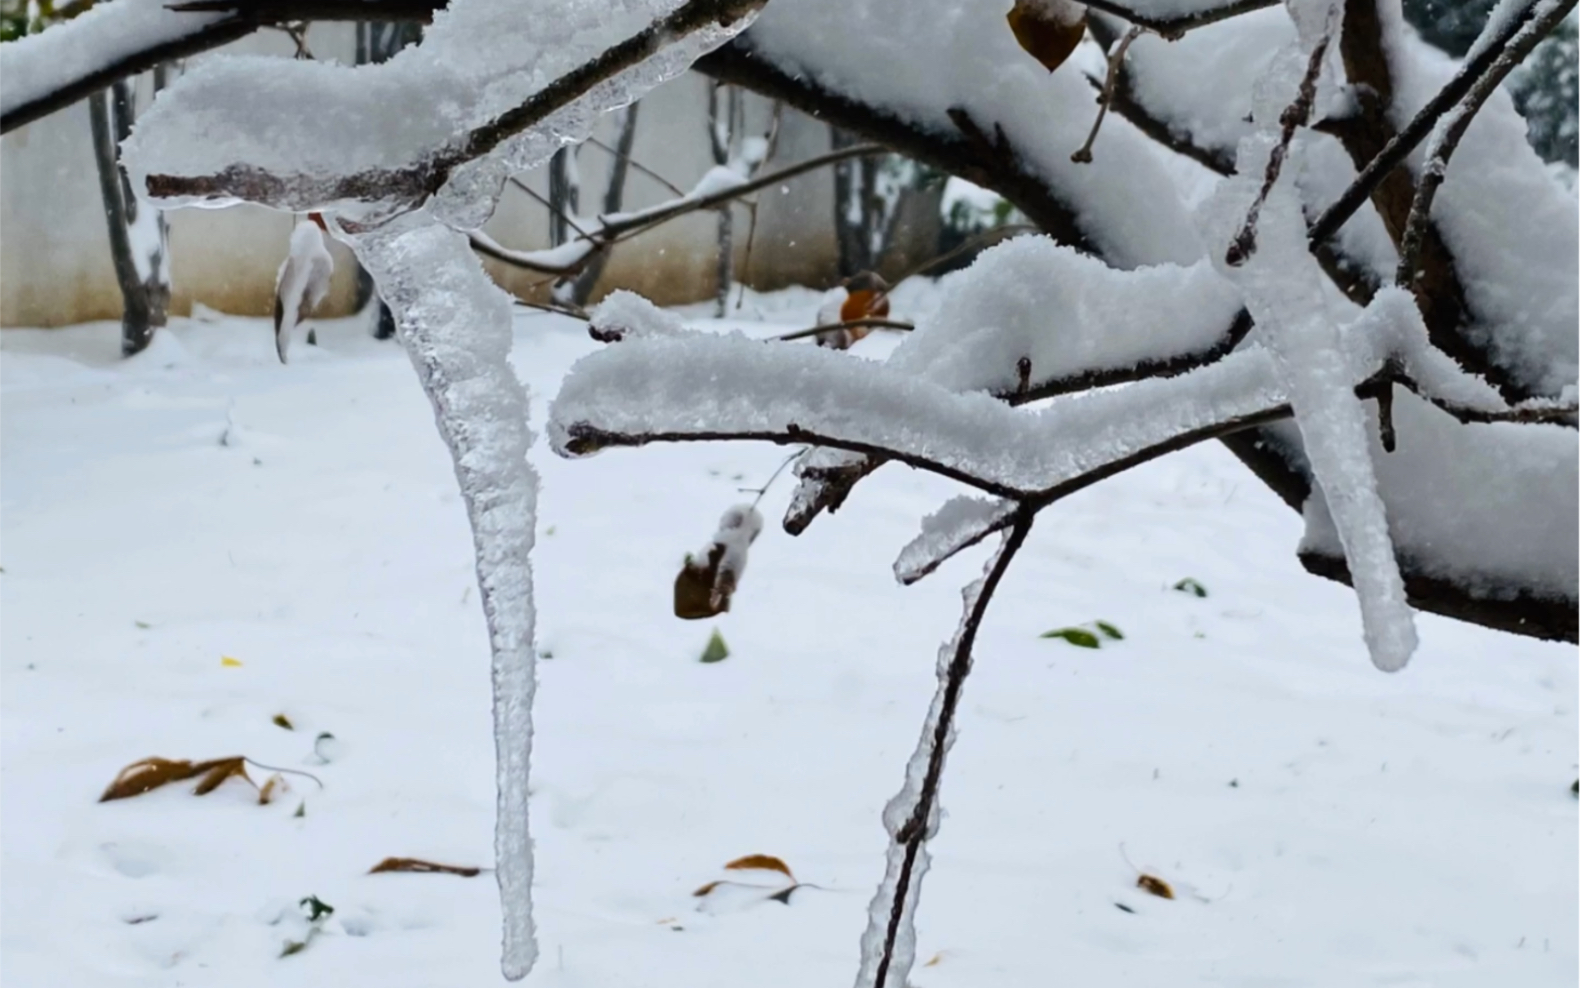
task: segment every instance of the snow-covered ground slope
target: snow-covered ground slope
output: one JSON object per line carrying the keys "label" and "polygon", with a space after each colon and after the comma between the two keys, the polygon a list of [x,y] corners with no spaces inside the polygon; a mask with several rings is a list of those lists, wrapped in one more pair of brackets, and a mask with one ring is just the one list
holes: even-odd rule
{"label": "snow-covered ground slope", "polygon": [[[498,902],[490,876],[364,874],[386,855],[488,866],[494,801],[487,648],[464,513],[429,408],[401,351],[340,323],[280,367],[265,321],[181,324],[125,363],[110,324],[0,337],[3,433],[0,945],[5,983],[24,986],[445,986],[498,984]],[[1303,524],[1218,447],[1207,444],[1099,485],[1045,512],[988,614],[943,794],[946,816],[923,894],[916,986],[1573,986],[1577,975],[1576,651],[1421,615],[1422,647],[1406,672],[1386,677],[1367,661],[1353,592],[1302,573],[1293,555]],[[828,985],[848,982],[886,840],[878,812],[897,786],[933,686],[936,648],[956,624],[960,585],[978,574],[983,547],[910,589],[896,586],[889,565],[950,486],[894,466],[865,481],[845,509],[791,540],[773,524],[792,486],[783,476],[762,505],[769,520],[729,614],[685,623],[670,614],[673,575],[729,506],[775,471],[786,451],[757,445],[648,448],[566,463],[538,447],[544,482],[536,563],[541,662],[534,777],[540,962],[528,985]],[[266,806],[238,779],[199,799],[186,782],[120,802],[95,802],[120,767],[148,755],[196,759],[238,755],[317,774]],[[578,323],[521,313],[515,365],[534,391],[536,423],[569,363],[595,346]],[[754,852],[781,856],[809,886],[783,904],[731,887],[692,897],[729,860]],[[811,325],[812,294],[757,299],[762,334]],[[1100,619],[1125,634],[1093,651],[1039,634]],[[313,894],[336,909],[304,951],[281,958],[283,943],[306,936],[297,901]],[[1138,890],[1136,868],[1172,883],[1173,902]],[[722,663],[697,661],[715,626],[731,651]],[[885,354],[893,341],[872,337],[851,358]],[[914,316],[922,298],[899,293],[894,312]],[[1170,589],[1190,577],[1207,597]]]}

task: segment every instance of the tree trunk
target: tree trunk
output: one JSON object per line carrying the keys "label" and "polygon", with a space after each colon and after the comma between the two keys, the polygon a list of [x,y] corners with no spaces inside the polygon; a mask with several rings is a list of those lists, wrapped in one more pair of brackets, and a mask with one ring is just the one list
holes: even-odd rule
{"label": "tree trunk", "polygon": [[[89,99],[90,122],[101,195],[105,211],[112,259],[123,301],[122,356],[132,356],[148,347],[156,330],[166,325],[170,295],[168,229],[164,215],[145,201],[139,199],[119,159],[119,144],[130,134],[135,118],[135,83],[128,79],[115,83],[107,95],[104,91],[93,94]],[[155,73],[155,90],[163,87],[166,73],[162,66]]]}
{"label": "tree trunk", "polygon": [[[355,26],[355,64],[375,64],[385,61],[403,48],[421,39],[422,26],[415,22],[360,21]],[[361,313],[374,299],[376,290],[373,277],[358,263],[355,285],[354,309]],[[373,331],[374,339],[385,340],[394,338],[396,333],[395,320],[389,307],[380,299],[378,303],[378,313]]]}
{"label": "tree trunk", "polygon": [[[711,87],[708,120],[710,143],[715,165],[724,166],[730,162],[732,152],[744,128],[744,105],[740,88],[731,85],[716,84]],[[715,318],[722,318],[726,313],[730,287],[733,280],[733,214],[729,205],[725,205],[718,211],[717,230],[717,256],[715,306]]]}
{"label": "tree trunk", "polygon": [[[867,211],[863,201],[863,175],[860,162],[847,158],[834,166],[834,227],[838,252],[838,277],[844,279],[871,268],[870,240],[863,226]],[[830,124],[830,148],[837,150],[859,143],[859,138],[854,134]]]}
{"label": "tree trunk", "polygon": [[569,219],[579,212],[579,177],[575,160],[575,148],[563,147],[551,157],[549,174],[550,246],[556,247],[568,242],[575,233]]}
{"label": "tree trunk", "polygon": [[[601,211],[606,214],[618,213],[623,207],[623,193],[629,170],[630,155],[633,147],[640,103],[634,103],[618,113],[618,135]],[[609,260],[609,247],[595,253],[572,286],[572,300],[578,307],[586,305]]]}

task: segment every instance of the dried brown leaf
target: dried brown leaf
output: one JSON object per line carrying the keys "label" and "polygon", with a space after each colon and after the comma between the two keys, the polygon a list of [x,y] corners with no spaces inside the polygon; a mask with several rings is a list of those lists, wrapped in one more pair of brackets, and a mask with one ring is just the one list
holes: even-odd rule
{"label": "dried brown leaf", "polygon": [[193,791],[194,795],[201,796],[209,794],[231,777],[240,777],[256,787],[245,769],[245,759],[239,756],[202,762],[193,767],[204,775]]}
{"label": "dried brown leaf", "polygon": [[289,787],[281,773],[275,773],[269,777],[259,791],[258,805],[268,805],[276,795],[289,791]]}
{"label": "dried brown leaf", "polygon": [[1006,18],[1018,44],[1051,72],[1063,64],[1079,45],[1086,32],[1086,8],[1067,0],[1018,0]]}
{"label": "dried brown leaf", "polygon": [[721,885],[730,883],[722,881],[712,881],[696,889],[692,894],[695,898],[705,896]]}
{"label": "dried brown leaf", "polygon": [[924,967],[934,967],[940,964],[944,956],[942,952],[938,952],[933,955],[933,957],[923,964]]}
{"label": "dried brown leaf", "polygon": [[415,858],[387,857],[370,869],[369,874],[384,873],[440,873],[457,875],[463,877],[474,877],[482,871],[479,867],[446,865]]}
{"label": "dried brown leaf", "polygon": [[788,865],[781,859],[772,855],[758,854],[752,854],[731,861],[723,867],[727,870],[769,870],[781,873],[794,880],[794,876]]}
{"label": "dried brown leaf", "polygon": [[155,756],[139,760],[124,767],[100,797],[100,802],[126,798],[142,794],[174,781],[186,780],[206,770],[208,763],[196,764],[186,760],[172,760]]}
{"label": "dried brown leaf", "polygon": [[295,730],[294,724],[290,720],[284,713],[278,713],[272,719],[272,723],[279,727],[286,730]]}
{"label": "dried brown leaf", "polygon": [[1136,883],[1137,887],[1157,897],[1171,900],[1175,898],[1174,890],[1166,881],[1151,875],[1143,873],[1138,878]]}
{"label": "dried brown leaf", "polygon": [[726,551],[723,545],[715,543],[710,548],[705,562],[688,555],[681,571],[676,578],[674,588],[674,614],[682,619],[693,620],[709,618],[729,610],[730,597],[733,592],[733,579],[723,593],[716,593],[719,566]]}

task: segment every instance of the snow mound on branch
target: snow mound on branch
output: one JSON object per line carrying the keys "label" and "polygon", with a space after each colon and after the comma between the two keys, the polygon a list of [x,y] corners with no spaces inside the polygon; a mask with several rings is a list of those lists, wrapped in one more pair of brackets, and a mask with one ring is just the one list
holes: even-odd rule
{"label": "snow mound on branch", "polygon": [[[921,128],[953,136],[961,132],[947,111],[962,110],[990,140],[999,127],[1022,155],[1021,167],[1050,184],[1064,202],[1078,203],[1077,224],[1111,262],[1122,267],[1168,262],[1190,264],[1202,254],[1201,244],[1154,144],[1119,119],[1106,122],[1092,166],[1073,163],[1069,156],[1083,144],[1095,112],[1094,93],[1086,77],[1071,63],[1051,74],[1018,45],[1004,18],[1010,4],[962,3],[956,0],[772,0],[747,37],[754,52],[779,68],[873,105]],[[1211,5],[1184,0],[1144,4],[1148,13],[1170,14]]]}
{"label": "snow mound on branch", "polygon": [[1042,236],[1015,238],[986,250],[954,283],[936,312],[905,338],[888,363],[949,390],[1009,392],[1018,384],[1018,360],[1029,358],[1032,381],[1042,381],[1089,371],[1126,368],[1140,363],[1208,349],[1224,336],[1242,305],[1237,291],[1204,260],[1188,267],[1167,264],[1123,272]]}
{"label": "snow mound on branch", "polygon": [[[1574,273],[1580,265],[1580,207],[1573,192],[1556,182],[1526,140],[1526,127],[1505,87],[1496,90],[1476,115],[1451,160],[1433,208],[1433,217],[1453,256],[1480,334],[1490,346],[1494,360],[1540,394],[1556,396],[1580,374],[1580,286]],[[1412,114],[1440,89],[1456,71],[1459,64],[1420,40],[1402,22],[1397,8],[1383,5],[1384,26],[1395,52],[1394,75],[1398,104]],[[1417,148],[1410,165],[1419,172],[1423,151]],[[1406,124],[1403,113],[1393,120],[1397,127]]]}
{"label": "snow mound on branch", "polygon": [[[331,205],[310,201],[322,192],[313,182],[407,168],[461,143],[469,133],[521,105],[545,87],[684,5],[680,0],[457,0],[438,12],[420,44],[402,50],[385,63],[352,68],[331,63],[245,56],[205,59],[162,95],[126,146],[126,159],[140,185],[148,175],[215,176],[234,166],[266,172],[285,180],[280,195],[299,211]],[[479,227],[491,212],[506,173],[538,164],[560,147],[586,137],[600,112],[630,103],[656,85],[685,71],[695,59],[748,25],[749,17],[676,39],[654,57],[600,84],[529,130],[508,140],[485,159],[461,166],[448,176],[445,199],[455,215],[445,221],[459,228]],[[402,193],[369,185],[364,199]]]}
{"label": "snow mound on branch", "polygon": [[548,434],[554,451],[567,456],[589,455],[604,447],[697,435],[753,437],[828,443],[894,454],[996,494],[1043,490],[1109,467],[1154,446],[1229,421],[1278,409],[1286,400],[1265,351],[1251,348],[1179,378],[1142,381],[1123,388],[1064,397],[1037,411],[1017,410],[983,393],[955,393],[884,364],[852,359],[832,350],[761,342],[738,334],[628,340],[582,359],[570,372],[551,408]]}
{"label": "snow mound on branch", "polygon": [[0,45],[0,75],[6,80],[0,90],[0,113],[6,114],[138,52],[197,33],[229,17],[226,12],[208,13],[177,12],[166,9],[168,0],[118,0],[96,4],[65,23]]}
{"label": "snow mound on branch", "polygon": [[606,296],[594,310],[589,323],[595,333],[620,338],[694,335],[694,331],[686,327],[678,316],[657,306],[645,297],[625,289],[619,289]]}

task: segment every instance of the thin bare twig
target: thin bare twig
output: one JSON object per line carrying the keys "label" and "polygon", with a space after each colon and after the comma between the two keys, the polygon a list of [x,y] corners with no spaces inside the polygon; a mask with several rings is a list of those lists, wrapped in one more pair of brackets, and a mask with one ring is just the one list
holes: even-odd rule
{"label": "thin bare twig", "polygon": [[1124,58],[1130,46],[1146,29],[1139,26],[1132,26],[1118,42],[1108,56],[1106,78],[1098,99],[1099,109],[1085,142],[1071,156],[1071,162],[1087,164],[1094,160],[1091,152],[1103,121],[1113,101],[1117,82]]}
{"label": "thin bare twig", "polygon": [[904,331],[915,330],[915,325],[907,321],[876,317],[863,317],[830,324],[815,326],[787,333],[769,338],[775,341],[786,342],[849,328],[883,328]]}
{"label": "thin bare twig", "polygon": [[642,164],[632,156],[623,154],[616,149],[594,137],[588,137],[587,143],[619,159],[623,160],[633,169],[647,176],[665,187],[677,196],[685,196],[685,191],[652,169]]}
{"label": "thin bare twig", "polygon": [[1290,146],[1297,130],[1309,120],[1316,97],[1316,85],[1323,67],[1323,61],[1332,38],[1335,11],[1330,9],[1329,20],[1323,35],[1312,49],[1306,71],[1298,87],[1296,97],[1280,116],[1280,139],[1269,155],[1262,185],[1257,196],[1249,208],[1243,225],[1226,252],[1225,263],[1237,267],[1247,262],[1257,250],[1257,227],[1260,211],[1278,180]]}
{"label": "thin bare twig", "polygon": [[509,183],[542,205],[553,215],[560,219],[583,239],[590,239],[589,235],[585,229],[580,226],[572,216],[554,204],[547,198],[534,190],[517,176],[510,176]]}

